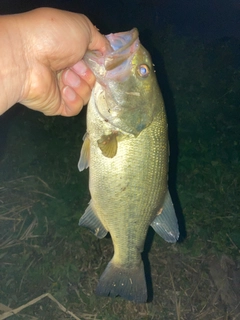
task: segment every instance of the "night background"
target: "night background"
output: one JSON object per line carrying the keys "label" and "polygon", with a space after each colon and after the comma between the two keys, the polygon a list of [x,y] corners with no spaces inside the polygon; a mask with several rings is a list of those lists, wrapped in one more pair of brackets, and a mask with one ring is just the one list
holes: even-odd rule
{"label": "night background", "polygon": [[[141,42],[150,52],[164,99],[168,118],[170,147],[169,187],[178,216],[181,233],[180,241],[175,245],[166,243],[150,229],[144,255],[149,291],[149,303],[140,305],[120,299],[97,297],[94,292],[99,278],[112,256],[113,249],[110,237],[99,240],[86,230],[78,227],[78,222],[90,199],[88,188],[88,171],[79,174],[77,167],[83,137],[86,127],[86,108],[78,116],[70,118],[48,117],[18,105],[0,117],[0,319],[4,319],[1,314],[29,303],[32,299],[39,298],[36,302],[7,319],[74,319],[120,320],[131,319],[191,320],[196,319],[240,320],[240,139],[240,2],[236,0],[184,0],[80,1],[0,0],[0,14],[19,13],[39,7],[47,6],[86,14],[103,34],[125,31],[138,27]],[[49,293],[75,316],[65,312],[50,296],[40,298],[45,293]]]}

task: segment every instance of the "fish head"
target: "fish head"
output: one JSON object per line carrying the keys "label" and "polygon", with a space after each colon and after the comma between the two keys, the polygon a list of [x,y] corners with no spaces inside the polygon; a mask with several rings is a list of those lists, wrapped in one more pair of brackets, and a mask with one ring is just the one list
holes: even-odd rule
{"label": "fish head", "polygon": [[146,49],[140,43],[138,34],[138,30],[135,28],[130,31],[106,35],[110,45],[104,54],[97,51],[88,51],[84,57],[84,60],[96,76],[95,104],[98,111],[101,116],[116,129],[136,136],[144,129],[150,125],[157,111],[156,102],[159,91],[150,55]]}

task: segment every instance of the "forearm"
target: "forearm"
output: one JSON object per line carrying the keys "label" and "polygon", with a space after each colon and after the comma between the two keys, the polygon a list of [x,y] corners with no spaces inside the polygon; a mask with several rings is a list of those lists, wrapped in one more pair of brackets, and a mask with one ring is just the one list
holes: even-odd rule
{"label": "forearm", "polygon": [[25,82],[27,70],[27,63],[24,51],[23,41],[19,27],[18,22],[20,15],[9,15],[5,16],[0,16],[0,83],[1,87],[0,102],[0,114],[4,113],[7,110],[13,105],[19,101],[20,101],[22,93],[24,89],[23,86]]}

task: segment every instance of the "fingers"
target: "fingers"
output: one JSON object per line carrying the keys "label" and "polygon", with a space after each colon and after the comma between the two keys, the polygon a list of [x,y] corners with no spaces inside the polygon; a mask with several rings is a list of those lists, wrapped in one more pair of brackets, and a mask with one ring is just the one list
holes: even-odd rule
{"label": "fingers", "polygon": [[82,59],[87,50],[97,50],[104,53],[109,44],[106,38],[99,33],[97,29],[86,16],[61,10],[46,8],[40,8],[18,16],[21,34],[21,38],[25,48],[29,48],[25,53],[28,64],[31,68],[23,90],[19,101],[31,108],[41,111],[47,115],[55,115],[72,116],[78,114],[82,108],[88,101],[95,82],[95,77],[89,68],[87,68]]}
{"label": "fingers", "polygon": [[62,102],[62,108],[60,108],[61,112],[60,114],[63,116],[72,116],[76,115],[81,111],[84,104],[82,98],[78,95],[76,93],[71,87],[65,86],[67,87],[64,87],[61,94],[63,99]]}
{"label": "fingers", "polygon": [[83,106],[87,104],[93,87],[95,82],[95,78],[92,72],[86,66],[82,60],[69,69],[66,69],[61,75],[59,80],[59,84],[61,91],[63,102],[62,101],[63,106],[61,108],[61,115],[68,116],[72,116],[78,114],[81,110]]}
{"label": "fingers", "polygon": [[84,62],[84,61],[80,60],[82,61],[77,62],[72,68],[71,66],[71,70],[74,72],[89,85],[91,89],[92,89],[95,83],[95,77],[91,70],[88,68]]}
{"label": "fingers", "polygon": [[89,43],[88,50],[94,50],[99,51],[103,54],[107,51],[112,51],[112,49],[109,42],[105,36],[101,34],[95,26],[88,20],[89,21],[89,25],[91,32],[91,38]]}

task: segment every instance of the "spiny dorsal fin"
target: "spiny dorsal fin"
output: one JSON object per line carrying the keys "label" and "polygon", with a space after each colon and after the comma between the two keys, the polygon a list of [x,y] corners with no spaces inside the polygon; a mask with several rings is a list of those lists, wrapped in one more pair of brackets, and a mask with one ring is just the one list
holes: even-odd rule
{"label": "spiny dorsal fin", "polygon": [[112,133],[108,135],[104,135],[96,142],[98,143],[98,147],[101,149],[102,153],[105,157],[112,158],[116,155],[117,151],[118,144],[117,139],[117,133]]}

